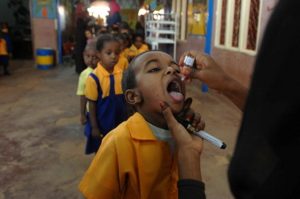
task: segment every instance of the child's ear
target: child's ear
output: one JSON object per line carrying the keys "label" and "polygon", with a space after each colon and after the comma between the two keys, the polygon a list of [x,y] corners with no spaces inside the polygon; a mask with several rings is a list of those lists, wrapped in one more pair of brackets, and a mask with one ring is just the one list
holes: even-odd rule
{"label": "child's ear", "polygon": [[131,105],[135,105],[140,103],[142,102],[142,98],[140,92],[138,90],[134,89],[129,89],[125,91],[125,99],[127,103]]}

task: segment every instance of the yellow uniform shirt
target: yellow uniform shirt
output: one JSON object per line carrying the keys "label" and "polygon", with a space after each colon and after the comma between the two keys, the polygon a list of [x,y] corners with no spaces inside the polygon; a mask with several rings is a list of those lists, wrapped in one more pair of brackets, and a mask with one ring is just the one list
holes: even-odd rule
{"label": "yellow uniform shirt", "polygon": [[125,48],[120,54],[120,58],[122,56],[126,58],[127,60],[129,57],[128,58],[129,54],[128,56],[130,49],[129,48]]}
{"label": "yellow uniform shirt", "polygon": [[76,94],[79,95],[85,95],[85,93],[86,81],[90,73],[93,72],[93,68],[89,67],[88,67],[83,71],[81,72],[79,77],[78,86]]}
{"label": "yellow uniform shirt", "polygon": [[167,142],[163,142],[156,139],[147,123],[139,113],[136,113],[109,133],[104,139],[99,150],[96,155],[89,168],[85,174],[79,186],[80,190],[86,198],[91,199],[142,199],[173,199],[178,197],[177,185],[178,177],[177,160],[171,155],[170,148]]}
{"label": "yellow uniform shirt", "polygon": [[127,69],[129,64],[127,59],[124,55],[120,56],[122,55],[120,54],[119,60],[117,64],[122,70],[126,70]]}
{"label": "yellow uniform shirt", "polygon": [[134,44],[132,44],[127,53],[128,56],[130,57],[134,57],[144,52],[149,51],[149,49],[147,45],[145,44],[143,44],[138,50]]}
{"label": "yellow uniform shirt", "polygon": [[4,39],[0,39],[0,55],[8,55],[7,46],[6,40]]}
{"label": "yellow uniform shirt", "polygon": [[[110,88],[110,76],[111,74],[99,63],[95,70],[93,72],[98,78],[101,86],[102,92],[102,98],[109,96]],[[86,84],[85,94],[87,99],[94,101],[97,101],[98,97],[98,94],[97,85],[95,81],[90,75],[87,79]],[[117,63],[114,68],[114,71],[111,73],[113,74],[115,83],[114,84],[114,90],[116,95],[121,94],[123,93],[121,84],[123,69],[122,71],[122,66]]]}

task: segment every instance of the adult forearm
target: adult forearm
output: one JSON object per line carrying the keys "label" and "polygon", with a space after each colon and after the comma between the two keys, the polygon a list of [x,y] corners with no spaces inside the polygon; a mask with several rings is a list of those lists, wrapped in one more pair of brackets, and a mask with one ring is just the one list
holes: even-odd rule
{"label": "adult forearm", "polygon": [[179,178],[182,179],[194,179],[192,180],[202,181],[201,171],[200,162],[200,154],[196,151],[186,148],[179,148],[178,151],[179,172]]}
{"label": "adult forearm", "polygon": [[227,97],[242,111],[244,110],[244,108],[248,93],[248,89],[235,80],[233,79],[231,79],[227,81],[224,87],[221,91],[221,93],[222,93]]}

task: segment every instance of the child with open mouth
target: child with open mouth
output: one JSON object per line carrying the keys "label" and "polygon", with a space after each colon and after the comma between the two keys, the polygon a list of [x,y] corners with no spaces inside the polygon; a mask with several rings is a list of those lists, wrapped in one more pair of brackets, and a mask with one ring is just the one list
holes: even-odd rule
{"label": "child with open mouth", "polygon": [[[185,86],[181,79],[179,66],[173,61],[172,57],[165,53],[160,51],[149,51],[139,55],[133,59],[124,75],[122,84],[126,102],[131,106],[135,113],[126,121],[113,130],[104,138],[103,142],[92,163],[83,178],[80,184],[80,189],[86,198],[103,198],[107,199],[114,198],[138,199],[159,198],[173,199],[178,197],[177,185],[178,177],[177,159],[175,154],[175,144],[162,113],[161,104],[167,103],[175,116],[181,114],[186,104],[185,101],[186,97]],[[199,115],[189,111],[190,119],[194,127],[199,130],[204,128],[204,124]]]}

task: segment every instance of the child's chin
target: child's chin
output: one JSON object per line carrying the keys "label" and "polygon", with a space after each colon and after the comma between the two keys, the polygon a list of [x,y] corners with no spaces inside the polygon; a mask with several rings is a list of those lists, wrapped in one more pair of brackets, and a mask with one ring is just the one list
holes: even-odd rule
{"label": "child's chin", "polygon": [[183,108],[183,103],[179,104],[175,104],[171,105],[172,112],[175,114],[178,114],[180,111],[181,113],[181,111]]}

